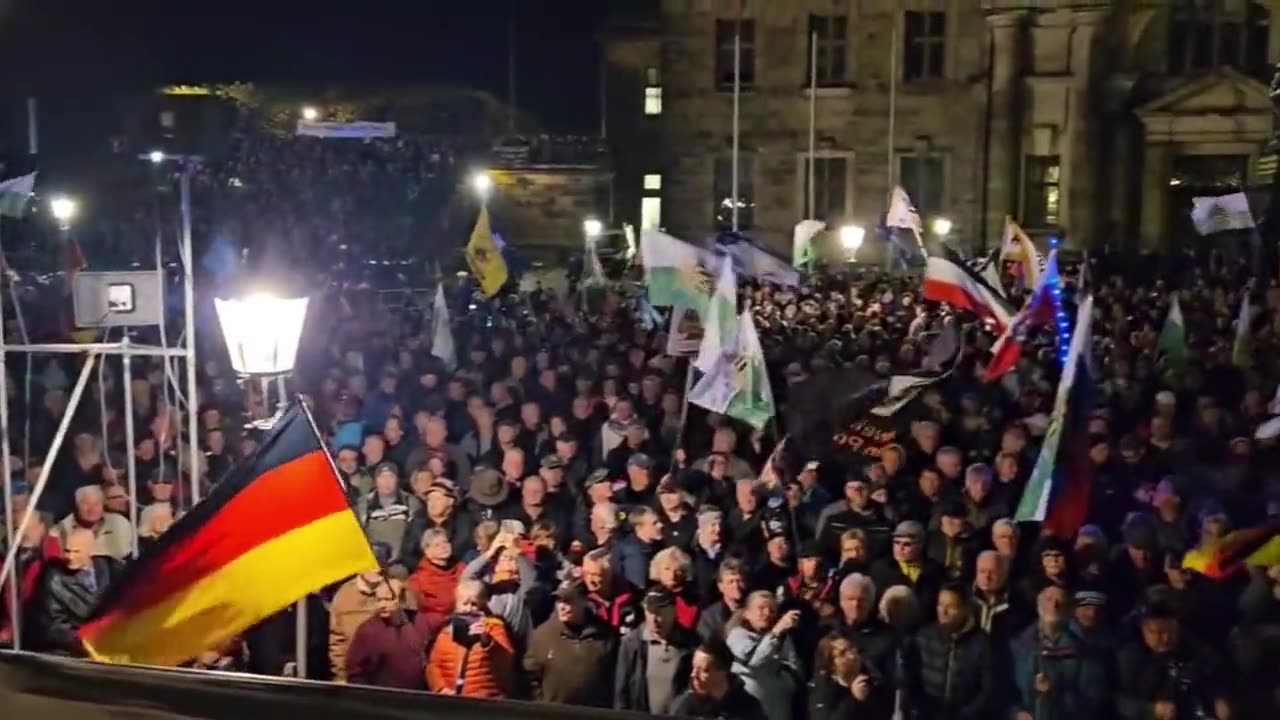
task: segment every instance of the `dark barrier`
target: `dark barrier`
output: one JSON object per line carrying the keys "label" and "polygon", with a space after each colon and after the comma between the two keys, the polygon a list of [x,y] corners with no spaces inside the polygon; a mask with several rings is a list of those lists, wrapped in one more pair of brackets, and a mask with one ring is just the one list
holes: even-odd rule
{"label": "dark barrier", "polygon": [[642,714],[513,701],[468,700],[435,695],[228,673],[105,665],[63,658],[0,651],[0,718],[7,720],[80,720],[92,718],[198,718],[246,720],[258,719],[285,720],[292,718],[350,720],[357,718],[402,718],[464,720],[637,720],[650,717]]}

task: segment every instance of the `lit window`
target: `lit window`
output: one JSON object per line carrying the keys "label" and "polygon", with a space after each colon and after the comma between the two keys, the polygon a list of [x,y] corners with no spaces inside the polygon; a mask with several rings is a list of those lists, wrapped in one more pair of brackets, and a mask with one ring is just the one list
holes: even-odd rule
{"label": "lit window", "polygon": [[1022,220],[1025,226],[1035,228],[1047,228],[1055,226],[1059,223],[1060,189],[1060,163],[1059,156],[1029,156],[1025,157]]}
{"label": "lit window", "polygon": [[652,173],[654,174],[646,174],[644,177],[644,190],[651,191],[661,190],[662,186],[662,178],[661,174]]}
{"label": "lit window", "polygon": [[647,115],[660,115],[662,112],[662,86],[649,86],[645,88],[644,105],[644,113]]}
{"label": "lit window", "polygon": [[644,197],[641,201],[641,229],[646,230],[655,230],[660,229],[661,223],[661,197]]}

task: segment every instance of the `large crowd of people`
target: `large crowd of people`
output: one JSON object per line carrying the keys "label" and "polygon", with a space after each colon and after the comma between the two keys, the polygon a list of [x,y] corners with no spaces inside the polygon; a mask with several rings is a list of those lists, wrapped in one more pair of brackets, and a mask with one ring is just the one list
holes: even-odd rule
{"label": "large crowd of people", "polygon": [[[1205,264],[1178,266],[1158,280],[1095,255],[1086,279],[1095,304],[1093,369],[1098,395],[1088,420],[1092,494],[1086,522],[1074,537],[1051,537],[1012,519],[1046,431],[1059,371],[1057,338],[1045,330],[1030,338],[1017,369],[994,384],[980,381],[993,337],[976,319],[918,299],[918,280],[865,268],[807,273],[798,289],[745,284],[780,406],[793,388],[830,368],[857,367],[881,377],[921,367],[933,334],[954,324],[963,346],[955,371],[902,410],[910,429],[873,459],[818,452],[764,469],[787,428],[783,411],[764,432],[684,403],[686,359],[667,355],[667,330],[619,296],[588,304],[538,291],[513,300],[522,310],[475,324],[456,306],[457,368],[432,355],[430,313],[409,308],[392,314],[355,291],[319,297],[291,384],[311,402],[380,566],[309,598],[308,677],[344,683],[700,717],[783,720],[995,718],[1275,718],[1280,702],[1280,568],[1247,567],[1214,579],[1183,567],[1183,557],[1237,529],[1280,521],[1280,460],[1270,402],[1280,376],[1280,289],[1217,254]],[[138,546],[145,550],[189,508],[192,483],[208,485],[257,448],[242,416],[266,414],[268,402],[253,384],[238,386],[221,357],[211,352],[199,368],[201,467],[189,468],[177,448],[186,440],[160,364],[136,363],[128,389],[112,364],[78,413],[64,449],[44,457],[76,369],[66,357],[37,365],[29,417],[31,457],[15,457],[11,488],[16,522],[46,462],[51,482],[19,544],[17,574],[24,648],[82,656],[77,629]],[[285,613],[192,661],[195,666],[279,675],[292,672],[293,622]],[[1188,330],[1189,362],[1175,367],[1158,354],[1157,336],[1176,291]],[[1233,319],[1246,293],[1255,308],[1250,361],[1232,363]],[[121,392],[131,392],[138,431],[135,447],[123,447]],[[15,635],[7,597],[0,611],[0,642]],[[139,496],[129,497],[125,475],[129,452],[137,468]]]}

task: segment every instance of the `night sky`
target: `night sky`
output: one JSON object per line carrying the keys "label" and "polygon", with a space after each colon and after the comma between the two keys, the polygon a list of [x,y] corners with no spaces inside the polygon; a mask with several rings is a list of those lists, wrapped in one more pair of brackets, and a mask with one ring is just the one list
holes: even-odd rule
{"label": "night sky", "polygon": [[595,35],[610,11],[645,9],[657,0],[316,0],[218,0],[0,0],[0,76],[9,103],[33,93],[57,107],[59,100],[180,82],[244,81],[321,88],[327,84],[424,84],[474,87],[506,96],[508,17],[517,16],[518,103],[556,130],[590,130],[598,125],[598,51]]}

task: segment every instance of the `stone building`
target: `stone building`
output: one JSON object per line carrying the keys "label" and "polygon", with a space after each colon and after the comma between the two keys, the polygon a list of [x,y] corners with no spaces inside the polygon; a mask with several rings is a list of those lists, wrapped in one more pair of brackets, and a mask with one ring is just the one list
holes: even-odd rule
{"label": "stone building", "polygon": [[[602,35],[608,137],[614,152],[614,202],[619,218],[693,239],[730,223],[735,40],[739,62],[739,225],[785,255],[794,223],[808,214],[830,222],[876,225],[894,183],[905,187],[924,217],[953,220],[952,241],[975,250],[998,240],[1005,215],[1013,215],[1038,238],[1058,232],[1069,247],[1102,246],[1152,251],[1188,241],[1190,197],[1240,190],[1272,129],[1267,82],[1280,51],[1276,14],[1280,0],[663,0],[653,16],[620,18]],[[812,212],[807,212],[811,81],[815,84]]]}

